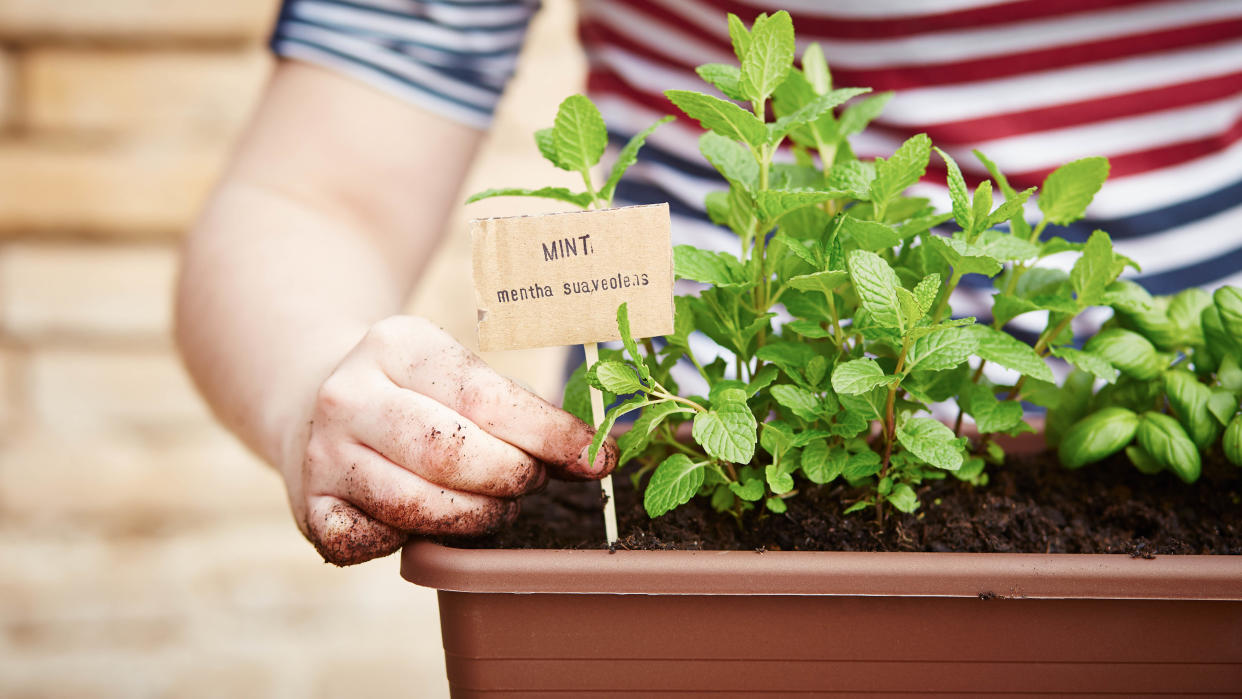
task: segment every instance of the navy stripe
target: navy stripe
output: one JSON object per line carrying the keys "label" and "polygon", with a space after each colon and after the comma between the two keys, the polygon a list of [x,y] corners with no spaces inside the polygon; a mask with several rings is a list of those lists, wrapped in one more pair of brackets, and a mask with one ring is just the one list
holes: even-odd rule
{"label": "navy stripe", "polygon": [[1174,294],[1188,287],[1209,285],[1242,270],[1242,246],[1205,260],[1173,270],[1133,278],[1152,294]]}
{"label": "navy stripe", "polygon": [[[347,62],[383,75],[436,99],[462,107],[485,116],[490,117],[494,108],[485,108],[442,93],[385,68],[362,60],[352,55],[312,42],[296,38],[284,36],[278,39],[283,42],[300,44],[342,59]],[[281,53],[277,47],[276,52]]]}
{"label": "navy stripe", "polygon": [[[501,25],[490,25],[484,26],[455,24],[412,11],[406,12],[379,7],[349,0],[311,0],[317,4],[333,5],[362,12],[408,20],[423,21],[438,26],[474,34],[484,34],[494,32],[509,31],[525,28],[533,11],[522,21]],[[498,3],[491,3],[491,7],[510,7],[529,6],[522,3]],[[473,2],[469,7],[474,7]]]}
{"label": "navy stripe", "polygon": [[692,219],[696,219],[711,224],[710,220],[704,211],[690,207],[659,185],[645,182],[637,182],[632,179],[623,178],[616,188],[615,197],[637,204],[651,204],[668,202],[670,214]]}
{"label": "navy stripe", "polygon": [[[403,36],[377,32],[369,29],[357,27],[343,27],[336,24],[326,23],[300,16],[288,15],[281,18],[276,28],[274,38],[284,37],[283,29],[286,25],[300,23],[327,30],[350,37],[359,38],[382,44],[390,48],[406,46],[414,46],[465,59],[480,57],[486,58],[504,56],[516,56],[521,50],[521,41],[508,47],[487,51],[463,51],[449,48],[439,45],[416,41]],[[410,56],[403,54],[405,58],[413,60]]]}
{"label": "navy stripe", "polygon": [[1085,242],[1095,229],[1105,230],[1113,240],[1134,239],[1160,233],[1210,217],[1235,207],[1242,199],[1242,179],[1218,190],[1162,208],[1127,217],[1108,219],[1085,219],[1063,227],[1049,227],[1048,231],[1074,242]]}

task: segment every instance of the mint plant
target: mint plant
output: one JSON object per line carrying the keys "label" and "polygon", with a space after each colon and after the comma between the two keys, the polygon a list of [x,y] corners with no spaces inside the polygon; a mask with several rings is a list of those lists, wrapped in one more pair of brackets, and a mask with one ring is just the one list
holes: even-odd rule
{"label": "mint plant", "polygon": [[[1165,417],[1117,418],[1142,387],[1123,382],[1092,396],[1093,378],[1112,379],[1122,365],[1136,367],[1135,382],[1180,369],[1171,351],[1185,347],[1242,385],[1242,369],[1211,353],[1210,341],[1183,343],[1179,334],[1154,355],[1132,342],[1133,328],[1160,335],[1189,313],[1207,312],[1200,297],[1178,302],[1177,321],[1154,316],[1161,303],[1118,275],[1133,262],[1115,252],[1107,234],[1097,230],[1082,244],[1048,234],[1048,228],[1078,221],[1109,173],[1105,158],[1084,158],[1058,168],[1037,188],[1016,191],[985,154],[973,153],[990,176],[971,191],[954,159],[920,133],[904,142],[889,158],[858,159],[848,141],[881,112],[891,93],[870,95],[867,88],[836,88],[820,47],[810,44],[795,65],[794,31],[788,13],[760,14],[749,28],[734,14],[727,19],[737,64],[706,64],[696,71],[720,96],[687,90],[667,90],[670,102],[704,128],[698,148],[728,185],[704,201],[710,220],[737,234],[736,253],[706,251],[683,245],[674,248],[675,274],[703,288],[675,299],[675,331],[660,342],[634,342],[623,304],[616,313],[624,348],[575,373],[566,388],[565,407],[585,418],[587,385],[603,390],[611,407],[591,449],[597,449],[620,415],[637,413],[632,429],[620,436],[621,463],[634,462],[634,482],[648,478],[642,502],[652,518],[699,497],[739,519],[756,508],[779,514],[803,487],[845,481],[855,495],[842,504],[846,512],[871,509],[881,524],[887,507],[913,513],[926,482],[953,476],[973,484],[986,483],[985,465],[1005,458],[994,437],[1029,431],[1021,401],[1047,405],[1068,466],[1080,465],[1139,436],[1142,453],[1171,469],[1183,446]],[[563,103],[554,127],[535,136],[543,155],[560,168],[581,172],[587,191],[503,189],[470,198],[511,194],[552,197],[584,207],[605,205],[649,129],[627,146],[604,187],[593,188],[589,171],[603,152],[604,125],[586,98],[575,96]],[[989,324],[953,314],[951,295],[967,274],[992,280],[995,287]],[[933,153],[946,164],[952,212],[937,212],[927,199],[905,193],[924,176]],[[1119,309],[1117,325],[1081,349],[1073,346],[1073,320],[1095,305]],[[1005,324],[1029,312],[1047,316],[1034,347],[1006,333]],[[671,371],[678,364],[693,367],[708,386],[707,395],[682,395]],[[710,362],[699,361],[689,340],[699,331],[724,351]],[[1045,358],[1060,357],[1078,368],[1064,387],[1057,385]],[[952,428],[930,416],[932,405],[953,400],[959,410]],[[1242,452],[1242,425],[1233,417],[1224,435],[1226,451]],[[989,363],[1011,371],[1013,380],[996,383],[984,370]],[[1042,263],[1053,255],[1077,257],[1069,269]],[[1217,398],[1212,420],[1236,412]],[[1227,320],[1242,330],[1242,298]],[[976,424],[974,442],[962,433],[966,414]],[[1031,200],[1042,215],[1032,227],[1025,216]],[[955,231],[933,232],[952,220]]]}

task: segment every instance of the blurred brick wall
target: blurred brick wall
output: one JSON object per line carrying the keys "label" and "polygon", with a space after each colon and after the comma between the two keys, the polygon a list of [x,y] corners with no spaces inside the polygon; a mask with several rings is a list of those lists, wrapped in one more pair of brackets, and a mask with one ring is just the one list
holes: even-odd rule
{"label": "blurred brick wall", "polygon": [[[204,200],[272,65],[263,45],[276,7],[272,0],[0,0],[0,696],[394,696],[433,697],[445,694],[434,594],[400,581],[395,558],[341,571],[321,564],[292,525],[278,479],[213,423],[175,359],[168,330],[178,242]],[[539,165],[530,132],[550,123],[559,99],[577,89],[584,69],[572,35],[572,0],[550,0],[534,28],[524,64],[467,188],[531,182],[529,172],[546,173],[550,185],[565,175]],[[465,218],[537,210],[539,205],[489,202],[460,215],[428,276],[442,291],[414,302],[413,310],[431,316],[468,344],[473,341]],[[489,356],[495,365],[551,398],[557,390],[562,354],[546,350]],[[445,287],[460,303],[443,303]]]}

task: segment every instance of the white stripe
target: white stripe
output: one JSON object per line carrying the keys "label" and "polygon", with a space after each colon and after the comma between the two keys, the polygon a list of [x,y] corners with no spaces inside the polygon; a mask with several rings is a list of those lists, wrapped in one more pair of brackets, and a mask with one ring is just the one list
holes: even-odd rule
{"label": "white stripe", "polygon": [[[1054,167],[1077,158],[1100,155],[1113,156],[1218,135],[1230,128],[1242,114],[1242,95],[1235,95],[1223,100],[1126,118],[1091,123],[1084,125],[970,144],[944,149],[966,168],[977,169],[969,149],[976,147],[1002,166],[1003,171],[1022,172]],[[886,134],[863,132],[850,141],[859,154],[888,156],[900,145],[901,140]]]}
{"label": "white stripe", "polygon": [[460,123],[483,130],[487,129],[492,121],[490,113],[482,113],[436,97],[388,75],[303,44],[278,39],[272,48],[278,55],[308,62],[354,77],[381,90]]}
{"label": "white stripe", "polygon": [[[857,19],[884,18],[908,16],[930,15],[1004,4],[1013,0],[835,0],[828,2],[821,0],[782,0],[780,7],[796,14]],[[773,12],[773,2],[761,0],[740,0],[762,11]]]}
{"label": "white stripe", "polygon": [[363,4],[392,12],[407,14],[411,16],[424,16],[436,21],[465,26],[500,26],[526,21],[538,8],[537,3],[525,2],[515,2],[502,5],[494,4],[481,5],[465,4],[450,4],[435,2],[423,2],[416,0],[353,0],[354,2]]}
{"label": "white stripe", "polygon": [[484,110],[491,111],[498,100],[497,94],[447,77],[429,68],[371,42],[315,26],[294,22],[286,22],[283,26],[283,33],[289,37],[311,41],[388,70],[430,89],[475,105]]}
{"label": "white stripe", "polygon": [[366,12],[350,8],[311,2],[304,2],[293,6],[293,16],[304,19],[330,25],[363,30],[386,36],[414,41],[460,52],[489,52],[507,49],[518,49],[525,35],[525,28],[498,31],[485,29],[473,30],[464,30],[436,25],[414,17],[406,18]]}
{"label": "white stripe", "polygon": [[1102,218],[1117,218],[1135,215],[1191,200],[1218,190],[1242,180],[1242,139],[1230,145],[1227,149],[1171,167],[1108,181],[1097,195],[1090,208],[1091,215]]}
{"label": "white stripe", "polygon": [[453,69],[467,69],[475,72],[484,80],[495,87],[503,88],[515,70],[518,60],[518,53],[489,56],[476,56],[466,57],[447,54],[437,49],[424,47],[415,44],[405,43],[398,50],[419,62],[430,65]]}
{"label": "white stripe", "polygon": [[[592,14],[607,24],[614,30],[641,45],[657,47],[663,52],[691,65],[713,62],[736,62],[732,52],[725,52],[691,34],[682,32],[668,25],[656,22],[618,3],[600,2],[592,5]],[[727,37],[727,26],[723,31]]]}
{"label": "white stripe", "polygon": [[1242,69],[1242,40],[1190,49],[1085,65],[1066,69],[1026,74],[1011,78],[899,91],[887,106],[881,120],[885,123],[915,127],[1022,111],[1155,88],[1166,87],[1236,72]]}
{"label": "white stripe", "polygon": [[704,81],[693,71],[670,69],[663,65],[611,46],[603,46],[592,51],[592,58],[602,64],[610,67],[630,85],[647,93],[662,96],[665,89],[680,89],[714,93],[718,96],[723,97],[714,87]]}
{"label": "white stripe", "polygon": [[[637,133],[662,117],[663,113],[655,112],[617,96],[609,94],[601,94],[592,97],[608,125],[617,132],[631,134]],[[697,149],[698,139],[703,130],[695,124],[687,124],[679,120],[660,127],[649,137],[648,142],[664,151],[688,161],[708,165]]]}
{"label": "white stripe", "polygon": [[[835,57],[836,65],[854,68],[880,68],[899,65],[924,65],[960,61],[1084,43],[1167,29],[1215,20],[1242,17],[1242,4],[1235,0],[1199,0],[1199,1],[1114,9],[1043,20],[1026,21],[995,27],[929,33],[896,39],[874,40],[824,40],[825,53]],[[808,44],[813,38],[803,37]]]}
{"label": "white stripe", "polygon": [[723,182],[717,179],[705,180],[656,162],[640,162],[631,167],[626,176],[636,181],[661,186],[688,207],[700,211],[704,211],[707,194],[721,189]]}
{"label": "white stripe", "polygon": [[1114,241],[1116,251],[1135,260],[1142,268],[1141,274],[1128,268],[1123,277],[1140,277],[1174,270],[1211,259],[1222,253],[1242,246],[1242,205],[1207,218],[1157,234],[1140,238]]}

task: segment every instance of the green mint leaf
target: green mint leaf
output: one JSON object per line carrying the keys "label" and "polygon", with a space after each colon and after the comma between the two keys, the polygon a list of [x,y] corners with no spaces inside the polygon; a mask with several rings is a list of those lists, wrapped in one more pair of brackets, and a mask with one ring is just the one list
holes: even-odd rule
{"label": "green mint leaf", "polygon": [[748,397],[752,397],[762,390],[767,387],[777,378],[779,371],[775,365],[766,365],[760,369],[746,386],[746,393]]}
{"label": "green mint leaf", "polygon": [[848,273],[837,269],[792,277],[788,280],[788,285],[796,289],[810,291],[817,291],[826,295],[831,294],[849,279]]}
{"label": "green mint leaf", "polygon": [[642,453],[650,443],[655,431],[669,416],[681,413],[694,413],[693,409],[674,402],[670,401],[650,404],[643,409],[642,413],[630,429],[618,438],[618,445],[622,451],[617,465],[623,464]]}
{"label": "green mint leaf", "polygon": [[1101,331],[1087,341],[1083,349],[1087,353],[1104,358],[1122,372],[1142,381],[1146,381],[1156,378],[1167,364],[1158,354],[1155,347],[1144,337],[1131,331],[1118,328],[1110,328]]}
{"label": "green mint leaf", "polygon": [[611,204],[617,186],[627,170],[637,162],[638,153],[647,139],[659,126],[671,122],[675,117],[666,116],[633,136],[620,151],[606,181],[600,191],[600,197]]}
{"label": "green mint leaf", "polygon": [[899,286],[896,291],[904,327],[913,327],[921,320],[925,312],[918,300],[912,292],[904,288]]}
{"label": "green mint leaf", "polygon": [[896,429],[896,436],[903,447],[916,457],[934,467],[944,470],[955,471],[961,467],[964,459],[962,445],[949,428],[933,418],[912,418]]}
{"label": "green mint leaf", "polygon": [[892,226],[883,223],[861,220],[848,215],[842,215],[840,232],[853,241],[860,249],[873,252],[891,249],[902,242],[902,237]]}
{"label": "green mint leaf", "polygon": [[1007,200],[1013,200],[1015,192],[1005,176],[1001,172],[994,162],[992,161],[980,151],[976,149],[971,152],[984,166],[992,178],[996,181]]}
{"label": "green mint leaf", "polygon": [[847,457],[842,474],[848,481],[855,481],[872,476],[880,471],[882,461],[879,455],[872,451],[866,450]]}
{"label": "green mint leaf", "polygon": [[776,144],[790,131],[800,126],[816,121],[836,107],[854,97],[869,92],[871,88],[850,88],[831,91],[821,95],[789,114],[779,118],[768,126],[769,135],[768,144]]}
{"label": "green mint leaf", "polygon": [[851,250],[847,256],[847,265],[852,283],[861,303],[878,326],[901,329],[902,325],[896,289],[900,284],[894,271],[884,259],[872,252],[857,250]]}
{"label": "green mint leaf", "polygon": [[734,103],[697,92],[682,90],[667,90],[664,94],[679,108],[689,116],[699,122],[702,127],[715,132],[725,137],[741,141],[755,147],[763,145],[767,139],[767,128],[761,120]]}
{"label": "green mint leaf", "polygon": [[571,170],[571,168],[565,166],[557,154],[553,128],[544,128],[536,131],[534,135],[537,147],[543,157],[557,167],[564,170]]}
{"label": "green mint leaf", "polygon": [[1054,347],[1050,349],[1052,355],[1065,360],[1076,367],[1110,384],[1116,381],[1118,372],[1115,366],[1105,358],[1095,354],[1086,352],[1070,347]]}
{"label": "green mint leaf", "polygon": [[617,322],[620,335],[625,349],[637,369],[639,375],[644,382],[650,382],[651,378],[650,371],[643,356],[639,353],[637,345],[631,334],[628,316],[628,303],[621,303],[617,310]]}
{"label": "green mint leaf", "polygon": [[977,230],[981,230],[985,228],[988,220],[993,200],[991,182],[987,180],[980,182],[974,193],[972,208],[972,225]]}
{"label": "green mint leaf", "polygon": [[715,458],[735,463],[747,463],[753,458],[757,437],[757,422],[751,410],[743,403],[727,403],[696,415],[693,422],[692,435],[696,442],[700,444],[709,455]]}
{"label": "green mint leaf", "polygon": [[878,386],[894,383],[898,377],[884,374],[883,370],[873,359],[863,358],[840,363],[833,369],[831,381],[833,388],[838,394],[853,395],[863,394]]}
{"label": "green mint leaf", "polygon": [[837,134],[840,139],[862,132],[868,124],[878,116],[893,96],[894,92],[884,92],[855,102],[844,109],[839,119]]}
{"label": "green mint leaf", "polygon": [[816,354],[814,349],[804,343],[798,342],[783,342],[777,341],[764,345],[754,354],[757,358],[777,366],[789,376],[801,378],[801,371],[811,360]]}
{"label": "green mint leaf", "polygon": [[1045,179],[1037,203],[1046,220],[1051,224],[1064,226],[1083,217],[1088,205],[1109,175],[1109,164],[1107,159],[1102,157],[1090,157],[1071,162],[1056,169]]}
{"label": "green mint leaf", "polygon": [[767,99],[780,83],[784,81],[792,66],[795,51],[794,32],[790,15],[783,10],[767,16],[760,15],[755,21],[750,32],[749,43],[741,60],[740,91],[752,101],[759,102]]}
{"label": "green mint leaf", "polygon": [[788,424],[782,421],[774,421],[762,424],[760,431],[760,445],[778,462],[792,448],[793,438],[793,430]]}
{"label": "green mint leaf", "polygon": [[851,514],[851,513],[863,510],[873,505],[871,501],[859,501],[852,504],[843,510],[843,514]]}
{"label": "green mint leaf", "polygon": [[703,464],[691,461],[686,455],[678,453],[670,456],[657,466],[644,492],[644,508],[651,519],[660,516],[692,499],[704,482],[705,470]]}
{"label": "green mint leaf", "polygon": [[886,500],[895,508],[904,513],[910,514],[917,510],[919,506],[918,497],[910,485],[904,483],[900,483],[895,485],[890,493],[886,496]]}
{"label": "green mint leaf", "polygon": [[776,464],[769,464],[765,466],[765,478],[769,488],[772,492],[778,495],[786,493],[794,489],[794,481],[791,475],[782,471]]}
{"label": "green mint leaf", "polygon": [[714,132],[708,131],[699,138],[699,150],[710,163],[730,182],[752,191],[756,188],[759,175],[759,166],[751,152],[735,140],[720,135]]}
{"label": "green mint leaf", "polygon": [[888,160],[877,159],[875,163],[876,176],[871,185],[872,200],[879,206],[884,206],[910,186],[917,182],[924,175],[929,159],[931,144],[926,134],[918,134],[905,141]]}
{"label": "green mint leaf", "polygon": [[674,333],[665,338],[669,345],[689,350],[689,335],[695,331],[693,302],[690,296],[674,296]]}
{"label": "green mint leaf", "polygon": [[789,235],[783,231],[778,231],[773,237],[773,241],[785,246],[791,252],[801,260],[814,269],[819,269],[823,267],[823,263],[822,259],[817,259],[818,248],[814,243],[810,243],[811,247],[806,243]]}
{"label": "green mint leaf", "polygon": [[[1037,188],[1031,187],[1019,193],[1006,193],[1006,201],[996,208],[992,213],[988,215],[986,224],[979,228],[991,228],[1014,217],[1023,215],[1023,207],[1025,203],[1035,192]],[[1016,230],[1010,232],[1016,234]]]}
{"label": "green mint leaf", "polygon": [[921,310],[924,315],[932,308],[937,298],[941,288],[941,279],[940,275],[936,273],[932,273],[923,278],[916,286],[912,293],[918,303]]}
{"label": "green mint leaf", "polygon": [[[822,380],[827,373],[828,363],[826,359],[822,356],[817,355],[811,359],[806,366],[806,377],[811,386],[816,387],[820,385]],[[833,409],[835,412],[835,405]]]}
{"label": "green mint leaf", "polygon": [[1032,378],[1049,382],[1055,381],[1052,371],[1044,360],[1027,344],[1007,333],[989,326],[979,324],[967,327],[967,331],[973,334],[977,343],[976,354],[984,359]]}
{"label": "green mint leaf", "polygon": [[1199,450],[1204,452],[1213,444],[1220,433],[1221,425],[1209,409],[1209,403],[1213,396],[1211,389],[1199,381],[1191,374],[1183,369],[1175,369],[1164,373],[1163,382],[1166,395],[1177,417]]}
{"label": "green mint leaf", "polygon": [[777,403],[791,411],[794,415],[805,420],[810,421],[817,419],[822,402],[809,390],[790,384],[779,384],[771,387],[770,392]]}
{"label": "green mint leaf", "polygon": [[818,43],[810,43],[804,51],[801,60],[802,70],[807,80],[817,95],[827,94],[832,88],[832,81],[831,74],[821,47]]}
{"label": "green mint leaf", "polygon": [[854,160],[834,163],[827,177],[826,188],[831,191],[844,192],[851,198],[863,201],[871,200],[871,186],[877,174],[874,165]]}
{"label": "green mint leaf", "polygon": [[595,379],[590,383],[598,388],[616,394],[628,394],[640,392],[644,389],[632,369],[623,362],[613,361],[601,361],[590,369],[587,377]]}
{"label": "green mint leaf", "polygon": [[674,268],[676,277],[709,284],[718,287],[743,287],[752,285],[744,267],[738,259],[729,253],[704,250],[688,245],[679,245],[674,247]]}
{"label": "green mint leaf", "polygon": [[1104,297],[1106,289],[1117,278],[1117,272],[1113,272],[1114,266],[1114,258],[1111,240],[1105,232],[1097,230],[1092,233],[1084,248],[1082,256],[1076,261],[1071,270],[1070,277],[1071,284],[1076,294],[1078,306],[1082,308],[1098,304]]}
{"label": "green mint leaf", "polygon": [[766,221],[774,221],[789,212],[799,208],[819,204],[842,196],[842,192],[836,192],[805,189],[801,190],[770,190],[760,191],[755,194],[755,199],[760,217]]}
{"label": "green mint leaf", "polygon": [[898,225],[896,230],[899,236],[903,240],[908,240],[916,235],[926,232],[952,218],[952,213],[946,213],[942,214],[936,214],[909,219]]}
{"label": "green mint leaf", "polygon": [[830,482],[842,474],[847,458],[846,450],[839,448],[830,448],[825,439],[817,439],[806,445],[801,454],[801,460],[800,467],[802,472],[810,482],[823,485]]}
{"label": "green mint leaf", "polygon": [[1228,460],[1236,466],[1242,466],[1242,416],[1237,416],[1231,420],[1226,429],[1222,441],[1224,453]]}
{"label": "green mint leaf", "polygon": [[1119,451],[1133,439],[1139,424],[1139,418],[1134,412],[1120,407],[1109,407],[1092,414],[1074,424],[1064,435],[1058,448],[1058,455],[1063,466],[1074,469],[1099,461]]}
{"label": "green mint leaf", "polygon": [[605,123],[597,108],[588,98],[582,95],[570,95],[560,105],[553,125],[553,138],[558,159],[569,169],[586,174],[600,159],[606,147],[608,138]]}
{"label": "green mint leaf", "polygon": [[728,13],[728,28],[730,37],[734,52],[739,64],[743,61],[748,51],[751,41],[751,37],[750,32],[740,18],[732,13]]}
{"label": "green mint leaf", "polygon": [[910,370],[916,367],[926,370],[943,370],[953,368],[965,361],[976,352],[978,345],[977,336],[970,331],[970,326],[937,329],[913,341],[908,350],[906,368]]}
{"label": "green mint leaf", "polygon": [[741,93],[740,80],[740,71],[738,67],[729,64],[709,63],[697,67],[696,72],[703,80],[717,88],[722,94],[731,99],[741,101],[747,98]]}
{"label": "green mint leaf", "polygon": [[469,204],[484,199],[501,196],[525,196],[554,199],[575,205],[580,208],[588,208],[592,201],[589,193],[581,192],[574,192],[562,187],[544,187],[537,189],[513,188],[496,188],[488,189],[470,196],[465,203]]}
{"label": "green mint leaf", "polygon": [[[643,396],[636,396],[628,400],[618,404],[606,412],[603,422],[597,429],[588,451],[588,463],[594,463],[598,451],[609,434],[618,417],[633,410],[640,409],[650,402]],[[589,425],[592,421],[587,421]]]}
{"label": "green mint leaf", "polygon": [[1015,236],[997,231],[986,230],[977,234],[975,245],[991,257],[999,261],[1021,261],[1035,258],[1041,255],[1041,246]]}
{"label": "green mint leaf", "polygon": [[744,501],[753,502],[757,501],[763,498],[765,491],[765,484],[763,480],[756,478],[748,479],[741,483],[730,483],[728,487],[731,492]]}
{"label": "green mint leaf", "polygon": [[1003,268],[1001,262],[990,255],[984,248],[967,242],[961,238],[933,235],[925,238],[933,250],[940,255],[945,262],[956,271],[966,274],[976,273],[991,277],[999,273]]}
{"label": "green mint leaf", "polygon": [[[787,510],[787,505],[783,499],[776,496],[766,498],[765,503],[765,507],[774,514],[784,514]],[[789,480],[792,484],[792,479]]]}
{"label": "green mint leaf", "polygon": [[1199,478],[1201,471],[1201,463],[1198,449],[1177,420],[1170,416],[1152,411],[1144,412],[1137,426],[1136,436],[1139,445],[1156,461],[1172,472],[1185,483],[1193,483]]}
{"label": "green mint leaf", "polygon": [[965,408],[974,419],[980,434],[984,434],[1009,431],[1017,427],[1022,423],[1023,411],[1021,404],[1015,401],[999,401],[990,389],[973,383],[968,393]]}

